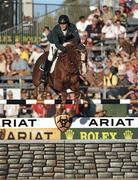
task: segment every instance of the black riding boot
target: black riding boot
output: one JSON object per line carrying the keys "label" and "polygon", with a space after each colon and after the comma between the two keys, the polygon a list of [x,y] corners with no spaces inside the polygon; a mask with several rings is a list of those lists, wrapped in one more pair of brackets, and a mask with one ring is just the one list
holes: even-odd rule
{"label": "black riding boot", "polygon": [[[49,61],[48,58],[45,62],[43,67],[44,67],[42,72],[41,81],[42,83],[46,83],[48,79],[48,75],[52,64],[52,61]],[[41,66],[41,68],[42,68],[42,67]]]}

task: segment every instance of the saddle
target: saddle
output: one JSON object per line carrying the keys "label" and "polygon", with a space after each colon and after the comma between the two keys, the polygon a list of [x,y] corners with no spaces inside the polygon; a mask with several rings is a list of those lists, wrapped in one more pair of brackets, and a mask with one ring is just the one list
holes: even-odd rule
{"label": "saddle", "polygon": [[66,54],[62,52],[57,50],[54,55],[53,58],[52,62],[53,62],[50,70],[50,74],[53,73],[54,70],[56,66],[57,61],[59,57],[59,54],[61,58],[62,57],[66,56]]}

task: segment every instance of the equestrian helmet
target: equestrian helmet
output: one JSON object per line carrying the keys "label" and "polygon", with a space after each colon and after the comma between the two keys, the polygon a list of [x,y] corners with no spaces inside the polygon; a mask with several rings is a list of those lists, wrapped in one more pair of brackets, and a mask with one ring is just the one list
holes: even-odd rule
{"label": "equestrian helmet", "polygon": [[58,23],[61,24],[69,24],[69,17],[66,15],[61,15],[58,20]]}

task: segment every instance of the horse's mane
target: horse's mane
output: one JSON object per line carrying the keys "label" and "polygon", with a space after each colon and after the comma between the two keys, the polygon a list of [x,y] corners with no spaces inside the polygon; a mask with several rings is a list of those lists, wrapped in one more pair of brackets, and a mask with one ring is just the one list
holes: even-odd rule
{"label": "horse's mane", "polygon": [[77,48],[77,44],[75,40],[71,40],[67,46],[65,47],[69,50],[72,50]]}

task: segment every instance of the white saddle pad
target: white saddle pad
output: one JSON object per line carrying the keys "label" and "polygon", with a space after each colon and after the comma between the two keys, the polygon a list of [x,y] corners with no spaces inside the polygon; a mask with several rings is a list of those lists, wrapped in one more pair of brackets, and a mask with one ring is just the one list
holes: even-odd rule
{"label": "white saddle pad", "polygon": [[57,56],[52,65],[50,71],[50,73],[53,73],[54,70],[57,62],[58,56]]}

